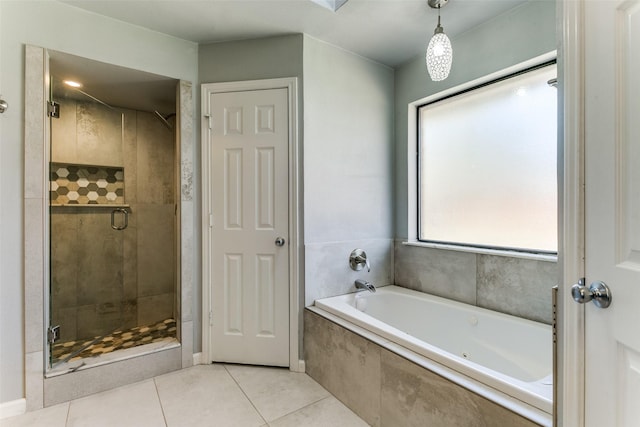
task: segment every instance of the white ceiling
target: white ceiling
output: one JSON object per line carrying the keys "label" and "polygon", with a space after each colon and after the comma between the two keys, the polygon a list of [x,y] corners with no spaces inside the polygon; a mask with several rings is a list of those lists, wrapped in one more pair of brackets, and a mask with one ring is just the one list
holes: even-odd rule
{"label": "white ceiling", "polygon": [[[336,13],[317,3],[332,3],[337,0],[60,0],[65,3],[93,12],[183,39],[199,43],[221,42],[296,33],[304,33],[391,67],[395,67],[425,52],[427,42],[437,24],[437,11],[428,7],[427,0],[348,0]],[[175,80],[160,76],[89,60],[59,52],[51,52],[51,68],[56,96],[88,100],[84,96],[59,84],[60,80],[69,79],[83,82],[85,92],[113,106],[146,111],[158,110],[163,116],[175,111]],[[445,32],[455,41],[455,36],[528,1],[546,1],[542,0],[451,0],[441,11]]]}
{"label": "white ceiling", "polygon": [[[423,52],[437,22],[437,11],[428,7],[426,0],[349,0],[335,13],[310,0],[138,0],[134,1],[116,0],[62,0],[67,4],[193,42],[204,43],[255,38],[294,33],[304,33],[386,65],[394,67]],[[452,0],[441,10],[443,27],[451,38],[495,16],[526,2],[539,0]]]}

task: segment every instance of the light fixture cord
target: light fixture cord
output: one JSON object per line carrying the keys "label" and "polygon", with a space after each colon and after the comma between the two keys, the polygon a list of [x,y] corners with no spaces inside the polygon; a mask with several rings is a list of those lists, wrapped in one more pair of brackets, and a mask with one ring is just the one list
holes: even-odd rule
{"label": "light fixture cord", "polygon": [[438,12],[438,23],[434,31],[434,35],[438,33],[443,33],[443,30],[441,24],[440,10],[441,6],[438,4],[437,8]]}

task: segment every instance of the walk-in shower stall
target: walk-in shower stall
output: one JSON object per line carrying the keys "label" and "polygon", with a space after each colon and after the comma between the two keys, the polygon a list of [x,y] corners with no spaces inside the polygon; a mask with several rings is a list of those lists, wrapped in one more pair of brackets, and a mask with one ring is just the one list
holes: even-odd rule
{"label": "walk-in shower stall", "polygon": [[176,133],[176,81],[144,78],[135,86],[140,73],[55,52],[50,61],[51,90],[49,107],[50,127],[50,280],[48,341],[51,368],[106,355],[118,350],[147,345],[163,345],[177,342],[178,234],[177,214],[179,197]]}

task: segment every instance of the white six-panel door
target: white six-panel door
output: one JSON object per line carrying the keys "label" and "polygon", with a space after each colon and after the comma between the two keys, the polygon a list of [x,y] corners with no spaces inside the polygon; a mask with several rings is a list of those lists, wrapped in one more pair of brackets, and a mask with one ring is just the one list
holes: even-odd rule
{"label": "white six-panel door", "polygon": [[585,265],[587,286],[593,281],[603,281],[610,287],[612,294],[612,305],[607,309],[597,308],[592,302],[585,304],[585,388],[585,425],[589,427],[625,427],[640,426],[640,0],[625,1],[609,0],[605,1],[585,1],[585,180],[585,224]]}
{"label": "white six-panel door", "polygon": [[288,232],[289,228],[288,183],[288,89],[274,89],[210,94],[209,102],[211,119],[210,153],[211,247],[211,359],[215,361],[280,366],[289,366],[289,255]]}

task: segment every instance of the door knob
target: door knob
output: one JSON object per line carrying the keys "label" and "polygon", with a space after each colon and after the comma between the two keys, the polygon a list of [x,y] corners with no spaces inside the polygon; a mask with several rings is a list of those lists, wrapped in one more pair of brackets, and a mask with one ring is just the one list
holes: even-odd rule
{"label": "door knob", "polygon": [[284,245],[285,243],[285,239],[282,237],[277,237],[275,241],[275,245],[280,247]]}
{"label": "door knob", "polygon": [[599,308],[607,308],[611,303],[612,298],[610,289],[604,282],[600,281],[592,282],[588,289],[585,285],[585,280],[583,277],[578,283],[573,285],[571,289],[572,296],[575,301],[582,304],[592,301]]}

